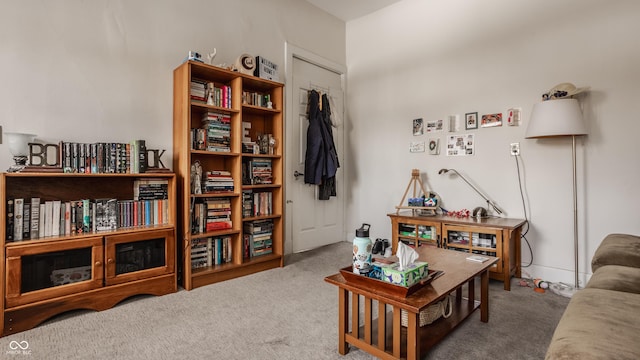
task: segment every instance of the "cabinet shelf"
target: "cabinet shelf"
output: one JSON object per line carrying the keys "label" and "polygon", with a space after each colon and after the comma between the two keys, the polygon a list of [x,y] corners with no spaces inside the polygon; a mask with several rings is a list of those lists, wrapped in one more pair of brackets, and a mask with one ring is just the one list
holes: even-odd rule
{"label": "cabinet shelf", "polygon": [[223,192],[219,192],[217,193],[213,193],[193,194],[189,195],[193,198],[206,198],[225,197],[238,197],[240,194],[236,192],[231,192],[227,193]]}
{"label": "cabinet shelf", "polygon": [[281,112],[281,110],[277,109],[271,109],[264,107],[254,105],[250,105],[244,104],[242,106],[244,112],[246,112],[250,114],[277,114]]}
{"label": "cabinet shelf", "polygon": [[191,101],[191,106],[197,109],[201,109],[204,111],[208,110],[212,110],[229,113],[236,113],[239,111],[236,109],[223,107],[211,105],[207,105],[206,103],[200,103]]}
{"label": "cabinet shelf", "polygon": [[239,234],[240,230],[226,229],[225,230],[221,230],[206,232],[205,233],[191,234],[191,239],[199,239],[213,237],[219,237],[229,235],[235,235]]}
{"label": "cabinet shelf", "polygon": [[50,242],[54,243],[69,240],[85,239],[104,236],[119,235],[138,233],[145,231],[149,231],[167,229],[173,229],[175,225],[167,225],[163,224],[161,225],[139,226],[134,227],[122,228],[116,230],[110,231],[90,232],[81,234],[60,236],[53,236],[35,239],[7,242],[3,245],[7,248],[27,246],[37,246]]}
{"label": "cabinet shelf", "polygon": [[272,219],[276,219],[281,218],[281,215],[279,214],[273,214],[275,215],[270,215],[251,217],[246,217],[242,219],[243,222],[247,222],[259,220]]}
{"label": "cabinet shelf", "polygon": [[219,156],[236,157],[240,155],[240,153],[236,152],[228,152],[216,151],[198,150],[190,149],[190,153],[193,155],[209,155],[214,156],[212,155]]}

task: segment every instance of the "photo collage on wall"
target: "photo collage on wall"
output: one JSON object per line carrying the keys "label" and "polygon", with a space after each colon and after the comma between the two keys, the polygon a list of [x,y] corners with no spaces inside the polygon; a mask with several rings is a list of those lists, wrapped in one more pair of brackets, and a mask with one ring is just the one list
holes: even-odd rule
{"label": "photo collage on wall", "polygon": [[[440,139],[437,134],[445,131],[445,125],[448,125],[447,132],[456,134],[451,134],[446,136],[446,156],[466,156],[475,155],[475,133],[458,133],[462,131],[476,130],[480,128],[492,128],[501,127],[503,123],[503,113],[492,113],[479,116],[477,112],[466,112],[463,117],[464,125],[463,127],[460,121],[461,116],[456,114],[448,115],[445,120],[428,120],[426,121],[422,118],[416,118],[412,120],[412,132],[413,136],[428,136],[426,142],[422,139],[410,142],[410,153],[417,153],[427,151],[429,155],[440,155]],[[512,126],[518,126],[520,121],[521,108],[511,108],[505,111],[507,125]]]}

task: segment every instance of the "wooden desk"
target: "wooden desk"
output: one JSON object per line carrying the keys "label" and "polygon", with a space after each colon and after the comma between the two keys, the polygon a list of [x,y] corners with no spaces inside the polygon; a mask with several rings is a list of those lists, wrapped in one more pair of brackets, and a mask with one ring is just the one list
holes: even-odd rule
{"label": "wooden desk", "polygon": [[[502,281],[506,290],[510,290],[510,276],[521,277],[521,231],[526,221],[522,219],[498,218],[491,217],[479,220],[473,217],[459,218],[442,215],[430,216],[418,216],[409,211],[405,212],[388,214],[391,220],[392,228],[392,246],[394,255],[399,241],[407,242],[417,247],[424,245],[430,245],[470,253],[478,253],[501,258],[490,270],[490,278]],[[410,233],[410,229],[414,229],[414,233]]]}
{"label": "wooden desk", "polygon": [[[444,270],[444,274],[413,294],[405,298],[392,297],[376,291],[375,287],[368,288],[347,282],[340,273],[325,278],[326,281],[338,287],[339,331],[338,352],[344,356],[349,350],[349,343],[381,359],[419,359],[432,347],[442,339],[479,307],[481,312],[481,322],[488,322],[489,316],[488,293],[489,274],[488,270],[498,259],[493,257],[484,263],[479,263],[466,260],[468,254],[430,247],[423,247],[418,249],[421,261],[427,261],[431,269]],[[455,291],[452,315],[447,318],[441,318],[423,327],[419,327],[419,312],[449,296]],[[480,301],[475,300],[475,277],[480,277]],[[364,301],[364,324],[360,326],[360,296]],[[407,311],[407,328],[401,327],[401,310]],[[377,301],[377,319],[373,319],[373,300]],[[467,299],[462,297],[462,287],[467,283],[468,293]],[[347,329],[351,318],[351,329]]]}

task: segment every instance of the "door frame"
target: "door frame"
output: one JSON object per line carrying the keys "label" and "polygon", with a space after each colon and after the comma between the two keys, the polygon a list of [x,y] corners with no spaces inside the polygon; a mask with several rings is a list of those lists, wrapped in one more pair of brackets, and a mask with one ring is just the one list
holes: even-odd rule
{"label": "door frame", "polygon": [[[332,61],[322,57],[307,50],[296,46],[288,42],[285,42],[285,84],[291,85],[285,87],[285,111],[286,119],[290,120],[285,122],[285,145],[287,142],[287,138],[292,130],[290,124],[292,120],[298,116],[294,113],[298,110],[294,97],[297,92],[293,87],[293,64],[294,58],[299,59],[333,72],[340,75],[343,98],[343,111],[341,115],[344,139],[346,139],[346,131],[347,127],[346,110],[347,106],[346,99],[347,88],[346,75],[347,70],[346,66]],[[292,211],[289,211],[292,203],[290,199],[292,198],[290,187],[286,186],[289,181],[293,181],[293,170],[289,161],[294,157],[289,151],[297,151],[285,146],[285,154],[286,158],[285,165],[285,232],[284,255],[293,253],[293,230]],[[343,156],[340,160],[344,182],[346,185],[348,173],[344,170],[349,167],[346,160],[348,157],[346,144],[346,140],[342,140]],[[346,239],[345,227],[347,222],[343,220],[340,232],[343,239]],[[346,203],[343,195],[343,199],[339,199],[343,214],[345,213]],[[346,186],[342,184],[339,186]]]}

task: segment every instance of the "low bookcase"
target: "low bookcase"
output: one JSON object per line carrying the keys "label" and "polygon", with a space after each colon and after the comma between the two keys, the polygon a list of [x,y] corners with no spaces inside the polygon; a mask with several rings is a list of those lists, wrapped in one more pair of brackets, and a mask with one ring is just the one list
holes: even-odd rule
{"label": "low bookcase", "polygon": [[[3,259],[0,263],[2,296],[0,318],[0,335],[5,336],[29,329],[58,314],[77,309],[106,310],[127,298],[138,294],[163,295],[177,291],[175,227],[176,218],[175,203],[175,175],[171,173],[155,174],[139,174],[7,173],[0,176],[2,210],[0,233],[0,242]],[[63,204],[80,203],[81,199],[90,208],[80,217],[71,217],[70,205],[63,205],[55,211],[45,210],[45,204],[56,202]],[[117,203],[116,210],[103,215],[96,209],[104,198]],[[46,235],[41,235],[39,229],[49,218],[60,221],[51,234],[51,224],[47,225]],[[39,204],[41,213],[29,213],[28,227],[25,204]],[[156,198],[151,197],[142,184],[153,184]],[[22,217],[17,218],[16,199],[23,204]],[[15,236],[18,223],[22,222],[23,236]],[[109,221],[114,222],[108,230],[96,230],[99,225],[103,229]],[[34,215],[39,222],[34,224]]]}

